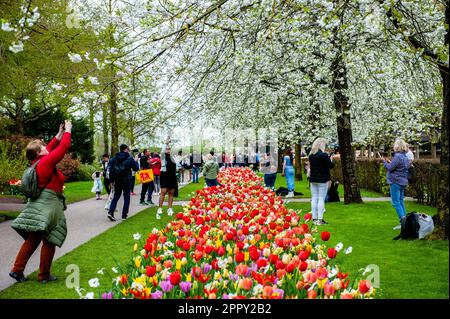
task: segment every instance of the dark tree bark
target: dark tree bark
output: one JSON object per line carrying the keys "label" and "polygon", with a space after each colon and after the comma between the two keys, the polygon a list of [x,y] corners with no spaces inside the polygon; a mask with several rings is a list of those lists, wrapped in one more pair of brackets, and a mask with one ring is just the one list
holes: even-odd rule
{"label": "dark tree bark", "polygon": [[[450,96],[449,95],[450,86],[449,85],[450,80],[448,67],[445,71],[442,67],[440,71],[442,77],[443,87],[443,110],[441,122],[441,136],[440,140],[441,144],[441,151],[440,162],[441,170],[439,188],[437,201],[438,211],[438,225],[436,232],[439,238],[443,237],[448,239],[449,233],[449,171],[449,151],[448,110]],[[449,8],[447,5],[446,16],[446,20],[449,24]],[[447,46],[448,44],[448,38],[449,30],[447,33]]]}
{"label": "dark tree bark", "polygon": [[118,141],[119,135],[118,131],[117,112],[118,112],[117,105],[117,88],[115,84],[113,84],[115,83],[111,84],[110,95],[110,113],[111,135],[111,154],[114,154],[118,152],[119,148]]}
{"label": "dark tree bark", "polygon": [[352,131],[350,113],[350,106],[348,98],[345,91],[348,89],[346,65],[345,65],[340,48],[335,58],[332,63],[332,67],[334,100],[334,104],[337,115],[337,129],[340,155],[341,157],[344,192],[344,203],[346,204],[362,202],[359,185],[356,172],[356,166],[355,153],[352,144]]}
{"label": "dark tree bark", "polygon": [[302,181],[302,172],[301,153],[301,141],[299,141],[299,142],[295,144],[295,176],[297,180]]}
{"label": "dark tree bark", "polygon": [[[108,119],[108,107],[106,103],[103,105],[102,112],[103,110],[102,123],[103,140],[104,144],[104,153],[110,154],[109,153],[109,138]],[[113,155],[115,154],[111,154],[111,156]]]}

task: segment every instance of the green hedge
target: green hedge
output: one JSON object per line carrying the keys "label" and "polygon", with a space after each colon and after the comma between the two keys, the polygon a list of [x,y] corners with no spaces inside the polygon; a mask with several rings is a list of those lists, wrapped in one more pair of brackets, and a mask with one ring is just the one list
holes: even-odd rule
{"label": "green hedge", "polygon": [[[424,159],[422,160],[416,160],[413,162],[417,175],[417,182],[407,187],[406,196],[410,196],[418,199],[419,203],[436,207],[437,205],[437,197],[441,167],[438,160]],[[385,194],[387,197],[389,194],[389,186],[386,182],[386,171],[383,166],[380,159],[358,158],[356,169],[360,188],[362,188]],[[342,170],[340,160],[336,160],[334,168],[331,173],[334,179],[342,183]]]}

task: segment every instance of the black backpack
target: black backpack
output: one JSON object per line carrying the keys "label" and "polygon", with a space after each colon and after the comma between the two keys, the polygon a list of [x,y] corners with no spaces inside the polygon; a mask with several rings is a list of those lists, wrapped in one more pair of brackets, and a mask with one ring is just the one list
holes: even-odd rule
{"label": "black backpack", "polygon": [[394,238],[394,240],[400,239],[414,239],[419,238],[419,233],[420,225],[418,221],[418,213],[414,212],[410,212],[402,219],[401,224],[401,234]]}
{"label": "black backpack", "polygon": [[281,187],[279,187],[276,191],[276,195],[279,196],[285,196],[289,194],[287,193],[289,193],[287,188]]}
{"label": "black backpack", "polygon": [[131,168],[127,165],[127,158],[120,160],[116,157],[114,160],[113,164],[109,169],[109,174],[110,180],[115,181],[122,180],[128,178],[129,173]]}

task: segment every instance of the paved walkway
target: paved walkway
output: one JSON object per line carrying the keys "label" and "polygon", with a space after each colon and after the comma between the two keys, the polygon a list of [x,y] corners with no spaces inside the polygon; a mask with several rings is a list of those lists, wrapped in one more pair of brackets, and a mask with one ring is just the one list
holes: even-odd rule
{"label": "paved walkway", "polygon": [[[54,260],[62,256],[98,235],[111,228],[121,222],[121,210],[123,206],[123,196],[119,201],[115,215],[117,222],[112,222],[107,219],[104,208],[106,201],[106,195],[103,195],[103,200],[95,200],[95,198],[69,204],[65,214],[67,220],[68,234],[66,240],[61,248],[56,248]],[[0,291],[7,288],[17,282],[8,275],[13,265],[16,256],[24,240],[10,227],[11,221],[0,222]],[[145,209],[153,206],[143,206],[139,204],[140,189],[138,188],[137,196],[131,196],[130,208],[128,217],[132,216]],[[24,274],[28,275],[38,269],[39,265],[40,249],[40,245],[29,261]],[[20,211],[20,207],[15,206],[8,210],[15,210]],[[157,204],[158,196],[153,196],[153,202]],[[174,206],[180,204],[180,202],[173,202]],[[0,210],[7,210],[3,208],[3,203]],[[186,185],[180,185],[181,188]]]}

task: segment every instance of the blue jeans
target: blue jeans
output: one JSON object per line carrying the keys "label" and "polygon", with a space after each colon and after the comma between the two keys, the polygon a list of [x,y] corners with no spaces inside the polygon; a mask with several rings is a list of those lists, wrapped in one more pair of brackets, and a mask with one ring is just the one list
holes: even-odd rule
{"label": "blue jeans", "polygon": [[199,181],[199,171],[200,171],[199,167],[193,167],[192,170],[192,175],[193,181],[194,183],[198,183]]}
{"label": "blue jeans", "polygon": [[208,187],[214,186],[218,186],[220,185],[217,179],[209,179],[205,178],[206,183]]}
{"label": "blue jeans", "polygon": [[323,214],[325,207],[325,199],[327,195],[328,189],[328,184],[326,183],[310,183],[311,192],[311,196],[312,218],[322,220],[323,218]]}
{"label": "blue jeans", "polygon": [[160,177],[159,175],[155,175],[154,178],[154,182],[155,190],[158,194],[160,191]]}
{"label": "blue jeans", "polygon": [[399,219],[401,221],[402,218],[406,216],[406,211],[404,203],[404,195],[406,187],[406,186],[401,185],[393,183],[394,184],[390,184],[390,190],[391,200],[392,204],[395,209]]}
{"label": "blue jeans", "polygon": [[289,192],[293,192],[294,190],[294,167],[292,166],[286,166],[285,169],[286,183],[287,181],[287,188]]}
{"label": "blue jeans", "polygon": [[116,182],[114,184],[114,196],[111,202],[109,212],[110,215],[114,216],[114,213],[117,206],[118,201],[123,191],[124,201],[124,205],[122,211],[122,217],[127,217],[129,211],[130,199],[131,185],[131,181],[127,179],[126,181],[122,181]]}
{"label": "blue jeans", "polygon": [[271,174],[264,174],[264,182],[265,186],[273,190],[274,188],[275,183],[277,175],[277,173],[273,173]]}

